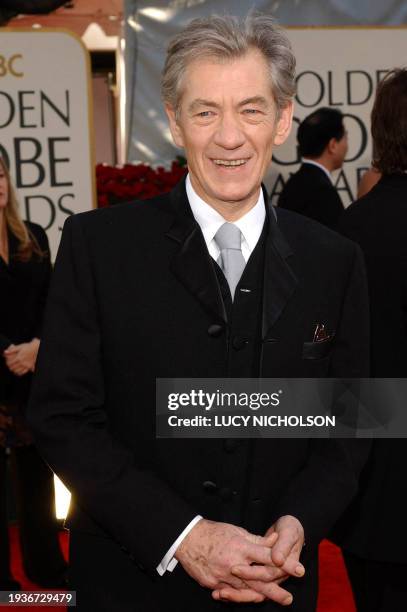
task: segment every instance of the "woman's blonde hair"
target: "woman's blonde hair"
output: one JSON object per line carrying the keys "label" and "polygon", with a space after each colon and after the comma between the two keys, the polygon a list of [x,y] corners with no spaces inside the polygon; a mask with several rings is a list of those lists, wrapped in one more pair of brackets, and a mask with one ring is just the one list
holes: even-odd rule
{"label": "woman's blonde hair", "polygon": [[19,242],[17,257],[20,261],[27,261],[31,259],[34,254],[41,258],[44,256],[36,239],[29,230],[21,218],[19,211],[18,202],[14,188],[11,181],[10,174],[4,161],[0,156],[0,166],[5,175],[8,187],[8,201],[5,210],[5,216],[6,226]]}

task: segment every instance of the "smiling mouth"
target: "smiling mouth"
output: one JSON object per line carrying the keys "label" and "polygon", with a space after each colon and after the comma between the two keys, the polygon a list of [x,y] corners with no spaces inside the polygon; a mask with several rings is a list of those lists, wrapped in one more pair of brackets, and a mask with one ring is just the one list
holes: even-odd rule
{"label": "smiling mouth", "polygon": [[215,165],[232,168],[233,167],[238,167],[243,165],[247,163],[248,159],[222,160],[224,159],[212,159],[212,160]]}

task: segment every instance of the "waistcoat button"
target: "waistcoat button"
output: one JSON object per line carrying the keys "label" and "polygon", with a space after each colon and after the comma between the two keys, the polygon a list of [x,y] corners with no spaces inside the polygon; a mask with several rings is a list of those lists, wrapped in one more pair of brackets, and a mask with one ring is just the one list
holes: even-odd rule
{"label": "waistcoat button", "polygon": [[218,488],[218,487],[215,482],[211,481],[207,480],[209,481],[204,481],[202,485],[204,489],[208,494],[212,494],[217,492]]}
{"label": "waistcoat button", "polygon": [[207,331],[208,335],[211,337],[218,337],[223,333],[224,329],[222,325],[217,324],[214,324],[210,325]]}

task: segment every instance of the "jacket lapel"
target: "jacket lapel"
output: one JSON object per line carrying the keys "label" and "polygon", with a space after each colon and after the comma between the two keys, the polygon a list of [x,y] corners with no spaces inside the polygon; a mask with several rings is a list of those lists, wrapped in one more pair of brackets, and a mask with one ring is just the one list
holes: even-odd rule
{"label": "jacket lapel", "polygon": [[209,313],[226,322],[227,316],[215,270],[203,236],[199,226],[194,218],[188,202],[185,187],[185,181],[181,181],[170,195],[174,216],[173,223],[166,234],[168,238],[178,243],[179,247],[171,262],[171,271],[184,286],[202,305]]}
{"label": "jacket lapel", "polygon": [[293,255],[292,249],[285,239],[278,226],[276,218],[276,209],[272,207],[266,192],[265,195],[265,202],[267,202],[268,212],[269,231],[266,246],[264,270],[262,337],[263,340],[270,336],[271,330],[281,315],[286,305],[295,291],[298,281],[288,262],[289,258]]}
{"label": "jacket lapel", "polygon": [[[185,187],[185,181],[181,181],[170,194],[171,203],[174,214],[173,222],[166,234],[168,238],[178,243],[179,247],[174,256],[171,263],[171,271],[184,286],[202,305],[211,314],[226,322],[227,316],[215,270],[209,254],[201,231],[194,218],[188,202]],[[267,237],[264,270],[263,310],[262,319],[262,338],[266,339],[292,296],[298,283],[297,279],[288,262],[293,253],[278,226],[275,209],[271,204],[265,189],[264,196],[268,211],[267,217],[269,225],[269,232]]]}

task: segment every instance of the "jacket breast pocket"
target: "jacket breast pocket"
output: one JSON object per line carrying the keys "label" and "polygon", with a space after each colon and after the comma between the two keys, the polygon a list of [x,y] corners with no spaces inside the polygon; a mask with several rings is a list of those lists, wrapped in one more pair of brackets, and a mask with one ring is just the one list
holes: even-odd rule
{"label": "jacket breast pocket", "polygon": [[304,342],[303,347],[302,358],[304,359],[315,360],[322,359],[329,356],[331,350],[332,350],[334,338],[333,336],[323,340],[316,342]]}

